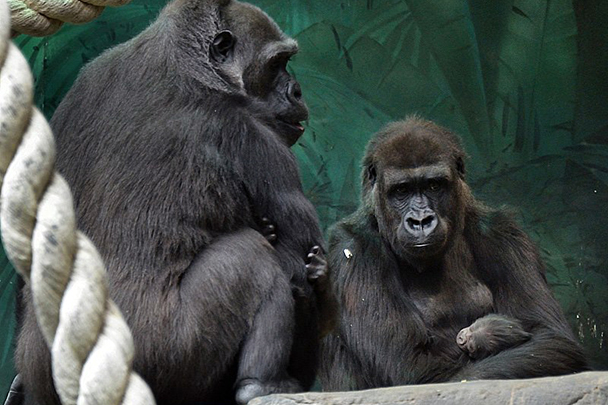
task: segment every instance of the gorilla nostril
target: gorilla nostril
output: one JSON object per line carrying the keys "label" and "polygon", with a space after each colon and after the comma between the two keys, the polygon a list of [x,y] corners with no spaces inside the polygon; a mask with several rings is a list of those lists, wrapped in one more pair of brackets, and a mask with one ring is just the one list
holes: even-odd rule
{"label": "gorilla nostril", "polygon": [[435,221],[435,217],[433,214],[422,219],[421,224],[422,228],[426,228],[431,227],[434,225]]}
{"label": "gorilla nostril", "polygon": [[406,219],[406,221],[407,225],[410,230],[418,231],[421,230],[421,222],[413,218],[410,217]]}
{"label": "gorilla nostril", "polygon": [[405,220],[406,227],[409,232],[415,234],[422,234],[426,236],[433,232],[438,222],[436,215],[425,215],[427,216],[418,215],[414,214],[408,215]]}

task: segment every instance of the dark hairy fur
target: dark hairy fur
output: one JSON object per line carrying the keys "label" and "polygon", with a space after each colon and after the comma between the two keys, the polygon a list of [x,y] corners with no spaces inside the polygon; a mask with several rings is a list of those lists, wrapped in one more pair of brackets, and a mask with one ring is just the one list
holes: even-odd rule
{"label": "dark hairy fur", "polygon": [[482,359],[491,355],[494,355],[503,350],[514,347],[525,342],[531,338],[533,334],[526,332],[519,320],[502,315],[493,314],[490,314],[478,319],[468,327],[461,330],[457,336],[457,342],[461,349],[472,358],[477,359]]}
{"label": "dark hairy fur", "polygon": [[[290,125],[307,118],[307,108],[300,99],[299,86],[284,68],[289,57],[297,51],[294,41],[285,36],[268,16],[253,6],[229,0],[176,0],[164,9],[157,21],[135,39],[111,49],[86,66],[53,117],[52,126],[57,137],[59,171],[65,176],[73,190],[79,226],[99,247],[108,269],[110,294],[122,311],[133,332],[136,349],[134,368],[150,384],[159,404],[183,404],[219,401],[229,403],[279,391],[295,391],[310,388],[315,376],[318,333],[315,296],[306,274],[306,258],[312,247],[323,243],[316,212],[302,191],[296,159],[289,148],[301,134],[302,127]],[[31,301],[26,297],[27,308],[16,357],[27,395],[26,404],[58,404],[51,380],[48,351],[35,324]],[[271,245],[260,232],[261,217],[268,217],[276,227],[276,241]]]}
{"label": "dark hairy fur", "polygon": [[[340,306],[336,329],[322,341],[321,382],[324,390],[349,390],[398,385],[479,379],[523,378],[565,374],[587,369],[586,360],[548,286],[537,249],[511,217],[503,211],[491,209],[476,201],[465,181],[464,154],[456,135],[430,122],[415,117],[389,125],[374,136],[368,145],[363,162],[362,204],[355,213],[336,224],[330,231],[328,262],[332,279],[332,287]],[[491,312],[516,319],[531,336],[527,341],[480,360],[470,359],[455,342],[458,331]]]}

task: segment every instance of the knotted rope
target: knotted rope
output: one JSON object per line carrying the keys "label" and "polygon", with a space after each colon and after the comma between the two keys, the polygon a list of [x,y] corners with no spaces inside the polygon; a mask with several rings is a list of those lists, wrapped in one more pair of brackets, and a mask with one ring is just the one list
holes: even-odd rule
{"label": "knotted rope", "polygon": [[108,297],[106,273],[101,257],[90,240],[76,230],[71,192],[65,180],[54,171],[55,145],[53,135],[43,115],[32,106],[33,80],[26,60],[17,48],[9,41],[10,14],[6,0],[0,0],[0,185],[0,217],[2,237],[7,255],[17,270],[29,284],[39,325],[52,354],[53,377],[57,391],[64,405],[83,405],[154,404],[152,393],[144,381],[131,370],[134,351],[132,336],[116,305]]}
{"label": "knotted rope", "polygon": [[66,22],[76,24],[80,24],[88,22],[97,17],[103,10],[105,6],[121,6],[132,0],[8,0],[11,12],[12,28],[15,32],[35,36],[44,36],[53,34]]}

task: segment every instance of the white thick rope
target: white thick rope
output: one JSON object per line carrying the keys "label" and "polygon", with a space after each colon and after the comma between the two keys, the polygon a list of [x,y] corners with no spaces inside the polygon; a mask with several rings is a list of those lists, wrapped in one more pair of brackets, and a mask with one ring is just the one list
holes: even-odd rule
{"label": "white thick rope", "polygon": [[8,0],[11,12],[12,28],[15,32],[35,36],[44,36],[53,34],[61,27],[64,22],[76,24],[80,24],[88,22],[99,16],[105,6],[120,6],[128,3],[132,0]]}
{"label": "white thick rope", "polygon": [[55,147],[53,135],[43,115],[32,105],[33,83],[31,73],[24,57],[9,40],[10,14],[6,0],[0,0],[0,185],[0,220],[2,237],[7,255],[19,273],[25,278],[31,289],[37,319],[45,339],[51,350],[54,383],[63,405],[124,405],[154,404],[152,393],[144,381],[131,370],[134,351],[132,336],[116,305],[108,297],[106,273],[102,259],[91,241],[76,229],[71,192],[65,180],[54,171]]}

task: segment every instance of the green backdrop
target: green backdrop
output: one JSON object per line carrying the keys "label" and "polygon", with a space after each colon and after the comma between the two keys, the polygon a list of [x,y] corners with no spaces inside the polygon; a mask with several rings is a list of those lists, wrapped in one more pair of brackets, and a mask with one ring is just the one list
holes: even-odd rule
{"label": "green backdrop", "polygon": [[[608,2],[596,0],[259,0],[253,2],[268,12],[287,33],[299,40],[301,50],[289,67],[302,85],[311,113],[304,139],[295,146],[306,191],[317,208],[324,228],[355,209],[359,196],[359,162],[368,137],[386,123],[416,113],[456,130],[463,138],[470,156],[468,178],[477,196],[494,205],[506,204],[517,209],[526,230],[539,245],[547,265],[548,279],[595,367],[608,369],[608,267]],[[28,59],[36,77],[36,102],[49,118],[83,65],[106,48],[129,39],[146,27],[166,1],[136,0],[120,9],[108,9],[95,21],[83,26],[66,26],[53,36],[41,39],[22,36],[15,39]],[[0,394],[5,393],[13,373],[11,366],[15,277],[5,259],[0,265]]]}

